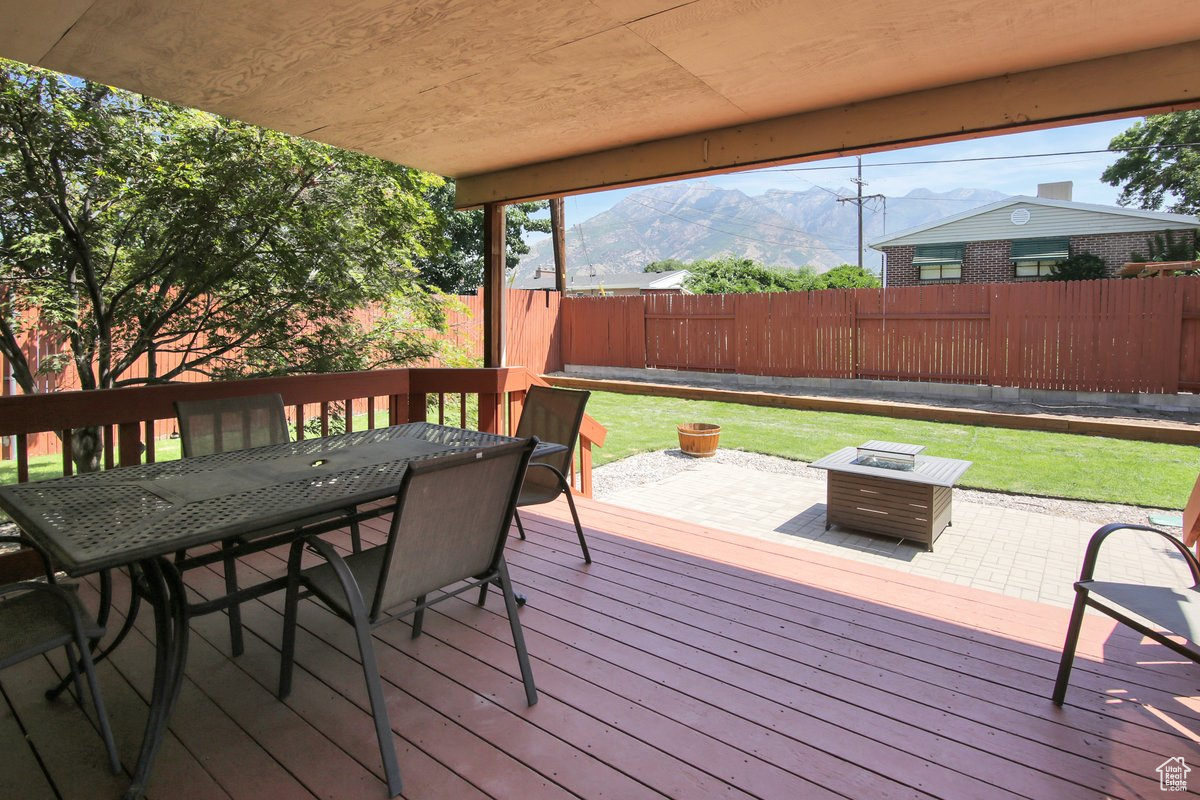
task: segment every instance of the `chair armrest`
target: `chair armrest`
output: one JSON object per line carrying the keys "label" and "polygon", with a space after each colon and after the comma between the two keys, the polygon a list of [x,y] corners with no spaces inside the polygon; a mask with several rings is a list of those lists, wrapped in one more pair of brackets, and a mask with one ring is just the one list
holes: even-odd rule
{"label": "chair armrest", "polygon": [[546,463],[536,462],[531,460],[528,464],[527,471],[535,467],[547,469],[554,473],[557,477],[561,485],[569,487],[570,484],[566,476],[558,469],[554,466]]}
{"label": "chair armrest", "polygon": [[55,583],[53,567],[48,554],[41,546],[24,536],[0,535],[0,544],[19,544],[37,553],[42,562],[46,578],[50,584]]}
{"label": "chair armrest", "polygon": [[1194,585],[1200,586],[1200,563],[1192,552],[1178,538],[1167,532],[1148,526],[1130,523],[1111,523],[1098,529],[1092,536],[1087,547],[1079,580],[1084,581],[1092,580],[1101,547],[1110,535],[1120,530],[1133,530],[1154,533],[1166,539],[1181,553],[1190,570]]}

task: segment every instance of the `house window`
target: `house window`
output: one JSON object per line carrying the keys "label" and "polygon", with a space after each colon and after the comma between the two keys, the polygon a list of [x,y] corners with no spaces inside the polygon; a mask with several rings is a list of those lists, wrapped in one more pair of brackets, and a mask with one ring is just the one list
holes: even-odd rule
{"label": "house window", "polygon": [[943,281],[956,281],[961,280],[964,245],[960,244],[943,245],[917,245],[912,264],[918,269],[919,280],[928,282]]}
{"label": "house window", "polygon": [[1064,237],[1052,238],[1017,240],[1011,243],[1011,255],[1015,278],[1024,279],[1035,279],[1051,275],[1054,267],[1069,257],[1069,240]]}

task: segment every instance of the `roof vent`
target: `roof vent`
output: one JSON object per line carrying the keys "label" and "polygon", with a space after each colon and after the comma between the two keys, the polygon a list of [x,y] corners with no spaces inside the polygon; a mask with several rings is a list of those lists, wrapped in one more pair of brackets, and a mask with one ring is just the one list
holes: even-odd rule
{"label": "roof vent", "polygon": [[1043,183],[1038,184],[1037,189],[1037,194],[1038,198],[1065,201],[1072,201],[1073,181],[1063,181],[1063,182]]}

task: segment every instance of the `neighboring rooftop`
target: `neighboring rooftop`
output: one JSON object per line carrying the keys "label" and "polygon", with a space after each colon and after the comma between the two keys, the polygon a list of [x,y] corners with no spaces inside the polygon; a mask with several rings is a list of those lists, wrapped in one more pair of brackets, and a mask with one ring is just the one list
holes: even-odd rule
{"label": "neighboring rooftop", "polygon": [[1086,203],[1042,197],[1015,196],[898,232],[869,243],[870,247],[877,249],[887,246],[1034,238],[1067,234],[1177,230],[1200,230],[1200,220],[1188,215]]}

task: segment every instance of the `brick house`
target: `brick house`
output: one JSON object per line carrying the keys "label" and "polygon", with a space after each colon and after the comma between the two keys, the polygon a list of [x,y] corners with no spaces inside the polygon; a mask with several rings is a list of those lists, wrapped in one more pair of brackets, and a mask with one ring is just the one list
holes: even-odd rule
{"label": "brick house", "polygon": [[[1115,277],[1133,252],[1146,253],[1150,237],[1168,232],[1174,237],[1200,229],[1200,220],[1191,216],[1075,202],[1047,197],[1016,196],[872,241],[869,246],[885,254],[884,279],[887,286],[903,287],[942,283],[987,283],[1037,280],[1049,274],[1051,266],[1073,254],[1091,253],[1103,259],[1110,275]],[[1061,191],[1062,184],[1050,184]]]}

